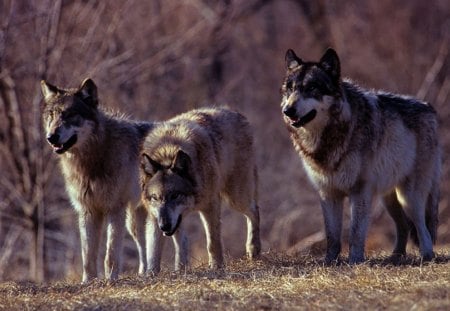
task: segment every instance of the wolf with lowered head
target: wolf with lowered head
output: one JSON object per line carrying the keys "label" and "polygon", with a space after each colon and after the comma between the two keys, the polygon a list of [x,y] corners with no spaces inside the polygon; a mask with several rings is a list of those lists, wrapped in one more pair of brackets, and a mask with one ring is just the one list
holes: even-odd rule
{"label": "wolf with lowered head", "polygon": [[147,136],[144,143],[141,160],[142,199],[150,215],[146,234],[148,252],[153,255],[148,256],[148,270],[157,273],[160,269],[160,264],[163,235],[174,237],[176,248],[177,269],[187,265],[187,250],[183,230],[183,218],[188,212],[199,211],[206,232],[209,266],[213,269],[220,268],[223,264],[220,211],[221,202],[225,201],[232,208],[244,214],[247,220],[247,242],[246,247],[247,255],[251,258],[258,256],[261,248],[259,232],[259,211],[257,203],[257,178],[252,134],[247,120],[241,114],[225,109],[205,108],[187,112],[157,125]]}

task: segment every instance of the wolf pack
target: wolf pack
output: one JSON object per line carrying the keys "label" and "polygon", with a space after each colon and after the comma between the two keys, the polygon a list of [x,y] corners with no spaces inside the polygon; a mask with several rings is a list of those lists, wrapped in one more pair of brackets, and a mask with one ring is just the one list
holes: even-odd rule
{"label": "wolf pack", "polygon": [[[103,276],[110,280],[117,279],[121,270],[122,248],[125,231],[129,232],[136,244],[139,258],[139,274],[156,275],[160,270],[164,242],[170,238],[174,246],[174,269],[183,271],[189,267],[189,241],[184,219],[189,212],[198,212],[205,231],[209,268],[215,270],[225,267],[221,235],[221,205],[226,206],[243,214],[247,224],[246,253],[248,258],[257,259],[261,257],[260,216],[258,201],[258,178],[254,142],[251,127],[245,116],[226,107],[202,108],[186,112],[164,121],[135,121],[101,107],[95,82],[86,78],[77,89],[61,88],[41,80],[43,99],[43,125],[47,141],[58,156],[68,195],[78,217],[82,263],[82,281],[86,282],[102,275],[97,266],[102,234],[106,230],[106,247]],[[408,238],[419,247],[421,260],[430,261],[435,257],[433,246],[437,237],[441,148],[439,143],[437,114],[431,105],[409,96],[365,89],[342,77],[339,58],[335,50],[329,48],[318,61],[304,61],[289,49],[285,56],[286,73],[281,88],[281,114],[295,149],[301,158],[305,172],[319,195],[324,222],[327,245],[324,264],[334,264],[340,259],[344,201],[347,197],[350,209],[348,264],[356,264],[365,261],[365,242],[370,222],[371,206],[375,198],[380,198],[395,224],[396,238],[391,258],[394,262],[405,256]]]}

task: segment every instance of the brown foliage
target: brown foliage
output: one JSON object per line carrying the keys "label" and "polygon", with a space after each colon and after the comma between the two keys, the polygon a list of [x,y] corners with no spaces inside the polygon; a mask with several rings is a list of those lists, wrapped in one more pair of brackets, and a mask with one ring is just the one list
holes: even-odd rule
{"label": "brown foliage", "polygon": [[[432,103],[440,115],[444,158],[439,243],[450,244],[449,193],[450,167],[446,157],[450,151],[449,118],[450,68],[449,45],[450,5],[445,1],[346,1],[272,1],[268,0],[234,1],[201,0],[179,1],[100,1],[94,0],[58,1],[0,1],[0,199],[0,279],[57,279],[79,273],[80,261],[77,228],[55,159],[44,141],[40,121],[40,104],[39,81],[43,78],[62,86],[76,87],[84,77],[91,76],[98,85],[102,104],[122,111],[137,119],[161,120],[198,106],[227,104],[245,114],[254,127],[260,173],[260,198],[263,248],[294,252],[323,244],[322,221],[316,194],[306,179],[300,162],[291,145],[280,115],[278,90],[284,71],[284,54],[287,48],[294,48],[303,59],[317,59],[328,45],[335,47],[341,58],[343,74],[367,86],[416,95]],[[390,250],[393,240],[393,226],[381,207],[373,208],[373,224],[369,235],[368,248]],[[243,222],[238,215],[224,211],[224,247],[233,257],[244,254]],[[204,237],[197,216],[190,218],[194,265],[204,262]],[[128,241],[126,248],[128,259],[126,269],[136,270],[135,247]]]}

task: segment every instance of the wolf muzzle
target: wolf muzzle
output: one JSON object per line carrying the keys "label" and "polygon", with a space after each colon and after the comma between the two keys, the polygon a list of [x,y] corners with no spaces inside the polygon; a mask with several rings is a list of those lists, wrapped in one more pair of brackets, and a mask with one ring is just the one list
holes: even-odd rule
{"label": "wolf muzzle", "polygon": [[58,154],[61,154],[65,152],[73,146],[77,141],[77,135],[75,134],[70,137],[65,143],[60,143],[60,137],[58,133],[54,133],[47,136],[47,140],[52,147],[54,152]]}
{"label": "wolf muzzle", "polygon": [[313,109],[304,116],[302,117],[298,117],[297,114],[295,107],[291,107],[284,109],[283,112],[290,120],[292,126],[298,128],[304,126],[315,118],[317,113],[316,109]]}
{"label": "wolf muzzle", "polygon": [[182,216],[181,214],[178,218],[176,223],[174,227],[172,229],[172,226],[170,222],[162,222],[162,220],[159,224],[160,228],[165,236],[171,236],[175,233],[179,226],[182,220]]}

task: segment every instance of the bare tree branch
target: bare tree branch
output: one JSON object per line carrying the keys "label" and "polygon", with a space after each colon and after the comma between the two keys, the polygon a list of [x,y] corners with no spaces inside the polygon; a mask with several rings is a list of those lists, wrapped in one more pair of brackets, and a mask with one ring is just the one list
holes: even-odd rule
{"label": "bare tree branch", "polygon": [[421,86],[418,91],[416,95],[417,98],[424,100],[430,89],[438,74],[442,68],[446,59],[448,55],[449,49],[449,42],[448,37],[446,37],[442,42],[438,53],[433,64],[428,71]]}

